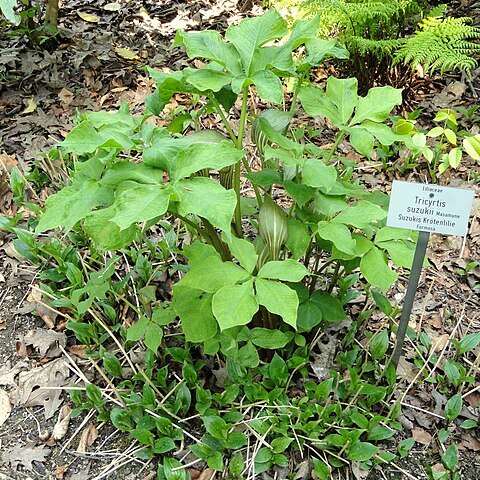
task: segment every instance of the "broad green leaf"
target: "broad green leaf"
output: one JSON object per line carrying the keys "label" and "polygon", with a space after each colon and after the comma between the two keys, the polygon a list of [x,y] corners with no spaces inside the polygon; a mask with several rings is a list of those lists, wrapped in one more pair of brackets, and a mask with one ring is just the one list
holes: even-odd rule
{"label": "broad green leaf", "polygon": [[335,183],[337,178],[337,172],[334,166],[325,164],[322,160],[313,158],[306,160],[302,172],[302,181],[305,185],[318,188],[324,193],[328,193]]}
{"label": "broad green leaf", "polygon": [[173,46],[185,45],[187,54],[191,58],[204,58],[215,62],[227,68],[231,73],[236,74],[241,72],[240,60],[237,52],[233,45],[224,42],[220,34],[215,31],[208,30],[199,32],[187,32],[179,31],[177,32]]}
{"label": "broad green leaf", "polygon": [[311,187],[291,181],[285,181],[284,184],[286,190],[290,197],[301,207],[311,200],[315,194],[316,190],[315,188]]}
{"label": "broad green leaf", "polygon": [[363,229],[374,224],[383,219],[387,216],[387,212],[380,207],[367,201],[360,201],[342,210],[332,221],[336,223],[341,223],[361,229]]}
{"label": "broad green leaf", "polygon": [[[193,173],[197,172],[203,169],[213,169],[217,170],[236,163],[245,155],[245,152],[236,148],[230,141],[224,140],[219,143],[197,143],[191,144],[180,150],[172,160],[168,172],[172,181],[176,181],[188,177]],[[188,141],[188,135],[185,140]]]}
{"label": "broad green leaf", "polygon": [[352,146],[356,151],[364,156],[369,159],[372,153],[374,145],[374,138],[371,133],[361,126],[355,126],[348,129],[350,136],[350,142]]}
{"label": "broad green leaf", "polygon": [[217,92],[221,90],[223,87],[231,82],[233,78],[232,74],[223,72],[209,68],[204,68],[200,69],[189,69],[185,72],[185,76],[188,83],[192,85],[201,92],[210,91]]}
{"label": "broad green leaf", "polygon": [[176,93],[196,93],[195,87],[186,84],[184,76],[182,71],[175,71],[168,73],[159,71],[147,66],[147,71],[156,84],[157,88],[153,94],[148,97],[145,102],[149,111],[156,115],[160,115],[164,108],[170,101],[171,97]]}
{"label": "broad green leaf", "polygon": [[224,262],[217,256],[210,256],[202,263],[197,264],[176,284],[186,287],[195,288],[207,292],[213,293],[226,286],[232,285],[250,278],[250,274],[240,267],[231,262]]}
{"label": "broad green leaf", "polygon": [[312,295],[310,299],[313,302],[319,307],[322,313],[322,319],[327,322],[332,323],[340,322],[348,318],[344,311],[343,306],[341,302],[338,298],[331,295],[326,292],[319,291],[315,291]]}
{"label": "broad green leaf", "polygon": [[380,288],[385,293],[391,285],[395,282],[398,276],[395,272],[391,270],[388,264],[386,255],[375,246],[365,254],[361,260],[360,267],[361,272],[369,283]]}
{"label": "broad green leaf", "polygon": [[304,265],[292,259],[288,259],[281,261],[271,261],[262,266],[262,267],[258,273],[258,278],[270,279],[294,282],[299,282],[309,273]]}
{"label": "broad green leaf", "polygon": [[274,103],[279,104],[283,103],[284,97],[283,87],[279,78],[272,72],[268,70],[257,71],[252,77],[252,80],[256,87],[258,95],[261,99]]}
{"label": "broad green leaf", "polygon": [[126,181],[131,181],[146,185],[150,184],[154,184],[158,185],[163,183],[163,173],[160,169],[148,167],[144,164],[138,164],[131,162],[118,162],[108,168],[101,180],[101,184],[106,186],[115,187]]}
{"label": "broad green leaf", "polygon": [[75,183],[64,188],[57,193],[48,197],[45,206],[45,211],[41,216],[35,231],[37,234],[57,227],[62,226],[69,230],[80,220],[92,211],[97,206],[101,205],[106,199],[111,189],[102,188],[100,184],[94,180],[87,180],[81,183],[73,182]]}
{"label": "broad green leaf", "polygon": [[359,124],[365,120],[371,120],[375,122],[382,122],[386,120],[395,106],[402,104],[402,91],[389,86],[383,87],[375,87],[369,90],[365,97],[359,97],[355,115],[350,124],[351,125]]}
{"label": "broad green leaf", "polygon": [[17,0],[0,0],[0,10],[1,12],[9,22],[15,25],[20,25],[21,17],[17,14],[14,9],[17,5]]}
{"label": "broad green leaf", "polygon": [[346,199],[342,196],[337,196],[325,195],[321,192],[317,192],[314,199],[313,204],[314,210],[319,213],[330,217],[339,212],[347,207]]}
{"label": "broad green leaf", "polygon": [[85,218],[83,226],[85,230],[99,249],[104,250],[117,250],[123,248],[131,243],[135,236],[136,226],[132,224],[129,228],[121,229],[112,219],[116,212],[113,208],[107,208],[105,209],[97,210],[91,213]]}
{"label": "broad green leaf", "polygon": [[257,262],[258,256],[256,252],[254,244],[250,241],[233,236],[229,239],[227,239],[224,234],[223,238],[226,243],[228,243],[230,250],[233,256],[238,260],[240,264],[247,272],[252,273],[255,268]]}
{"label": "broad green leaf", "polygon": [[360,125],[372,135],[379,140],[382,145],[391,145],[396,142],[401,142],[406,143],[413,146],[410,135],[400,135],[396,133],[388,126],[382,123],[378,123],[370,121],[365,121]]}
{"label": "broad green leaf", "polygon": [[334,125],[339,126],[342,124],[342,120],[335,105],[320,88],[309,85],[300,89],[299,98],[303,108],[309,115],[318,115],[322,117],[326,117],[331,120]]}
{"label": "broad green leaf", "polygon": [[357,256],[356,243],[353,239],[350,231],[344,224],[322,221],[318,225],[317,233],[320,237],[333,243],[338,250],[353,256]]}
{"label": "broad green leaf", "polygon": [[251,321],[253,316],[258,310],[259,306],[254,294],[253,285],[253,280],[240,284],[230,285],[222,288],[215,293],[212,300],[212,308],[214,315],[217,320],[221,330],[225,330],[237,326],[245,325]]}
{"label": "broad green leaf", "polygon": [[466,335],[456,344],[457,350],[458,355],[462,355],[477,347],[480,343],[480,332],[475,333],[471,333]]}
{"label": "broad green leaf", "polygon": [[202,290],[183,286],[178,283],[173,288],[173,294],[172,307],[180,318],[183,332],[187,341],[196,342],[203,342],[217,335],[218,327],[212,312],[212,293],[206,293]]}
{"label": "broad green leaf", "polygon": [[207,178],[198,177],[190,180],[182,180],[178,182],[175,187],[180,199],[178,206],[179,213],[184,216],[191,213],[207,219],[214,226],[219,228],[229,235],[231,228],[231,223],[236,204],[236,198],[234,190],[226,190],[219,184],[212,180]]}
{"label": "broad green leaf", "polygon": [[268,168],[264,168],[257,172],[253,172],[245,174],[247,178],[257,185],[267,188],[275,184],[282,184],[283,180],[283,175],[279,172]]}
{"label": "broad green leaf", "polygon": [[271,349],[277,349],[282,348],[288,343],[289,337],[282,332],[278,330],[274,330],[263,328],[258,327],[251,329],[249,337],[252,343],[258,347],[262,348]]}
{"label": "broad green leaf", "polygon": [[320,26],[321,16],[317,15],[311,19],[306,19],[296,20],[293,24],[290,35],[287,40],[286,44],[291,51],[297,49],[300,45],[304,44],[307,40],[314,39],[318,36],[318,31]]}
{"label": "broad green leaf", "polygon": [[322,321],[322,312],[320,308],[315,301],[308,299],[299,305],[298,311],[297,322],[297,326],[300,332],[308,332]]}
{"label": "broad green leaf", "polygon": [[149,220],[164,214],[167,210],[171,193],[170,189],[166,188],[162,185],[141,185],[131,182],[127,182],[128,185],[118,194],[112,206],[116,213],[111,220],[117,224],[121,230],[128,228],[132,224]]}
{"label": "broad green leaf", "polygon": [[328,40],[317,38],[306,40],[305,44],[307,53],[303,62],[313,66],[317,66],[322,64],[326,57],[334,57],[340,59],[348,59],[350,55],[347,49],[346,49],[336,40]]}
{"label": "broad green leaf", "polygon": [[288,33],[288,27],[286,22],[276,10],[270,9],[264,15],[252,18],[244,19],[237,25],[230,26],[227,31],[225,36],[235,47],[239,54],[246,74],[256,73],[250,71],[251,64],[253,60],[255,49],[270,41],[283,37]]}
{"label": "broad green leaf", "polygon": [[[399,240],[391,240],[393,241],[381,242],[376,242],[376,245],[381,248],[387,250],[395,266],[400,267],[404,267],[410,269],[412,266],[415,249],[415,244],[411,242],[407,242]],[[424,266],[428,266],[428,260],[425,256]]]}
{"label": "broad green leaf", "polygon": [[66,138],[61,144],[70,152],[74,152],[78,155],[82,155],[86,153],[93,153],[98,148],[107,142],[109,138],[106,134],[99,132],[94,126],[93,122],[86,120],[75,126],[69,133]]}
{"label": "broad green leaf", "polygon": [[290,48],[284,44],[279,46],[266,46],[259,48],[259,47],[255,49],[250,69],[251,73],[273,69],[284,73],[285,74],[295,74],[294,65]]}
{"label": "broad green leaf", "polygon": [[348,460],[361,462],[366,461],[370,459],[378,452],[379,449],[380,448],[368,442],[364,442],[356,441],[350,447],[347,452],[347,456]]}
{"label": "broad green leaf", "polygon": [[358,85],[357,78],[339,79],[333,76],[330,76],[327,81],[326,90],[326,97],[336,105],[338,113],[338,117],[342,124],[346,124],[350,118],[357,103],[358,99],[357,91]]}
{"label": "broad green leaf", "polygon": [[375,243],[378,244],[392,240],[416,240],[416,232],[410,231],[411,230],[402,229],[391,227],[383,227],[377,231],[375,237]]}
{"label": "broad green leaf", "polygon": [[288,219],[288,235],[286,245],[295,260],[299,260],[305,253],[311,241],[311,236],[307,225],[299,220],[292,218]]}
{"label": "broad green leaf", "polygon": [[264,306],[272,313],[280,315],[284,322],[296,328],[296,324],[298,305],[298,298],[296,292],[284,284],[268,280],[258,278],[255,282],[256,296],[258,303]]}

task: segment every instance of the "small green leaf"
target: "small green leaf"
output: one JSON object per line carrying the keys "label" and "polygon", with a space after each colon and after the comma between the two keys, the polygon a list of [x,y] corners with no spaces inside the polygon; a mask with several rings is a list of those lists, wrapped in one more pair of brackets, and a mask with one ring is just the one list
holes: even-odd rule
{"label": "small green leaf", "polygon": [[457,445],[451,443],[447,448],[441,458],[443,464],[446,468],[452,472],[456,470],[458,463],[459,458]]}
{"label": "small green leaf", "polygon": [[389,338],[387,329],[375,334],[370,344],[370,348],[369,350],[373,360],[378,360],[383,359],[388,349],[389,343]]}
{"label": "small green leaf", "polygon": [[455,387],[458,387],[461,382],[461,375],[457,362],[447,359],[444,364],[443,368],[445,373],[447,377],[450,381]]}
{"label": "small green leaf", "polygon": [[112,376],[116,378],[122,378],[122,368],[120,362],[115,355],[109,352],[105,352],[102,357],[104,367],[107,373]]}
{"label": "small green leaf", "polygon": [[352,461],[358,461],[362,462],[370,459],[378,452],[379,448],[372,444],[367,442],[361,442],[357,441],[352,444],[348,450],[347,458]]}
{"label": "small green leaf", "polygon": [[155,353],[157,353],[159,347],[161,343],[163,336],[163,330],[160,326],[153,322],[149,322],[145,334],[145,340],[144,338],[145,345]]}
{"label": "small green leaf", "polygon": [[287,247],[292,254],[293,259],[298,260],[305,254],[310,244],[311,240],[311,236],[307,225],[299,220],[292,218],[288,219],[288,236],[286,244]]}
{"label": "small green leaf", "polygon": [[461,393],[457,393],[448,400],[445,406],[445,420],[449,423],[456,419],[460,413],[463,405],[463,402]]}
{"label": "small green leaf", "polygon": [[456,344],[457,350],[457,355],[462,355],[472,350],[477,347],[480,343],[480,332],[476,333],[472,333],[468,334],[464,337]]}
{"label": "small green leaf", "polygon": [[344,311],[342,303],[339,298],[322,291],[317,290],[311,295],[311,299],[320,309],[322,313],[322,319],[327,322],[332,323],[340,322],[348,318]]}
{"label": "small green leaf", "polygon": [[415,442],[414,438],[412,437],[411,437],[401,440],[397,448],[400,458],[404,458],[404,457],[408,456],[409,453]]}
{"label": "small green leaf", "polygon": [[348,129],[350,136],[350,142],[353,148],[358,152],[363,155],[368,159],[372,158],[371,157],[374,146],[374,138],[372,134],[366,129],[361,126],[355,126]]}
{"label": "small green leaf", "polygon": [[229,426],[223,419],[218,416],[203,416],[202,420],[208,433],[214,437],[222,440],[226,440],[228,435]]}
{"label": "small green leaf", "polygon": [[287,259],[282,261],[271,261],[262,266],[257,276],[260,278],[278,280],[293,282],[299,282],[309,273],[304,265],[292,259]]}

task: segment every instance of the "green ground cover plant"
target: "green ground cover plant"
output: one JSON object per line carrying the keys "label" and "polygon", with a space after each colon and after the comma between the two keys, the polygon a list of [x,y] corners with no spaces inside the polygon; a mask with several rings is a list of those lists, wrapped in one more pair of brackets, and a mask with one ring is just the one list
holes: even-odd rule
{"label": "green ground cover plant", "polygon": [[[328,78],[324,89],[309,83],[309,71],[329,57],[345,59],[349,53],[334,40],[318,39],[319,17],[295,22],[291,29],[275,9],[228,28],[224,38],[216,31],[178,32],[173,44],[205,62],[202,67],[170,72],[147,69],[158,89],[146,100],[147,113],[134,117],[125,104],[117,112],[78,113],[73,130],[44,160],[64,166],[68,180],[41,207],[29,201],[27,191],[52,182],[39,168],[25,177],[14,169],[11,179],[16,201],[34,213],[20,229],[21,216],[1,219],[0,227],[16,234],[15,247],[20,254],[42,266],[40,291],[67,320],[67,328],[86,346],[108,389],[87,382],[84,390],[71,390],[76,415],[87,409],[96,409],[99,421],[109,421],[139,443],[135,454],[143,458],[161,456],[158,479],[188,479],[187,466],[172,455],[186,444],[195,457],[232,479],[250,478],[273,467],[287,467],[290,455],[311,455],[317,477],[324,480],[353,461],[368,469],[400,457],[414,445],[404,441],[396,448],[388,441],[400,432],[401,403],[395,398],[396,372],[388,360],[390,329],[368,332],[364,322],[377,307],[387,316],[393,331],[398,310],[384,295],[398,277],[392,266],[410,268],[415,245],[415,233],[385,227],[389,196],[379,191],[367,191],[354,177],[354,163],[337,154],[337,146],[345,141],[367,158],[380,148],[399,146],[416,152],[411,130],[402,132],[389,121],[393,109],[402,103],[401,91],[390,87],[374,87],[361,97],[356,79]],[[300,105],[307,115],[327,118],[337,134],[328,149],[315,141],[317,134],[295,122]],[[190,96],[192,109],[179,111],[167,127],[157,127],[156,117],[163,114],[175,93]],[[311,363],[321,342],[340,344],[332,360],[312,373]],[[469,376],[453,363],[448,368],[449,389],[465,384]],[[455,472],[455,450],[448,447],[442,460],[447,472]],[[452,401],[445,413],[445,427],[456,418],[458,405]],[[351,319],[348,304],[363,296],[361,312]],[[218,130],[200,128],[207,117],[217,119]],[[260,103],[265,107],[259,115],[251,107]]]}

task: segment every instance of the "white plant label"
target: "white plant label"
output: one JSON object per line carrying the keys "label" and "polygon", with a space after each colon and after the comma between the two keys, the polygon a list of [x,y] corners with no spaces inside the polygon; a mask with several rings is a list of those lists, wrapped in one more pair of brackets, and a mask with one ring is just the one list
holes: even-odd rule
{"label": "white plant label", "polygon": [[394,180],[393,183],[387,221],[388,226],[427,232],[449,235],[466,236],[469,218],[475,191],[469,190],[418,183],[413,183]]}

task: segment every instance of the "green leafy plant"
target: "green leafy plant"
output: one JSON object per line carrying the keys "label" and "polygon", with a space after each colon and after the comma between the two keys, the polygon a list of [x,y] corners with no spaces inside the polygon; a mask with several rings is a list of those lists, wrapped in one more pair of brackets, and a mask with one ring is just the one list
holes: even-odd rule
{"label": "green leafy plant", "polygon": [[[86,345],[99,370],[109,379],[110,392],[93,386],[71,393],[76,415],[86,408],[94,408],[118,429],[129,433],[143,446],[138,454],[147,457],[168,453],[188,438],[191,450],[214,470],[229,471],[233,478],[241,478],[245,471],[241,451],[248,442],[246,430],[270,443],[271,448],[257,447],[251,465],[258,472],[286,464],[286,448],[303,449],[306,442],[327,453],[327,464],[315,466],[324,476],[343,460],[361,462],[369,467],[394,457],[374,443],[391,438],[401,427],[387,400],[395,385],[395,373],[386,363],[390,339],[387,331],[366,335],[366,349],[360,349],[354,336],[376,304],[393,316],[394,309],[383,295],[398,277],[388,263],[411,267],[416,235],[384,226],[388,197],[380,192],[369,192],[353,179],[352,166],[336,152],[341,141],[347,139],[363,155],[370,156],[376,145],[411,144],[411,135],[396,133],[387,123],[392,109],[401,103],[401,92],[390,87],[375,88],[359,97],[357,80],[329,78],[324,89],[309,85],[307,73],[327,56],[346,57],[346,52],[336,42],[316,38],[320,19],[300,20],[289,31],[285,20],[273,9],[261,17],[246,19],[227,30],[225,37],[213,31],[177,33],[175,45],[185,48],[189,56],[207,61],[203,67],[167,73],[148,69],[158,88],[147,100],[148,113],[136,118],[123,104],[118,111],[79,114],[74,128],[50,155],[67,163],[69,182],[47,200],[23,230],[15,219],[0,225],[17,235],[16,250],[43,265],[41,291],[63,312],[78,341]],[[305,395],[290,395],[297,378],[307,379],[309,356],[322,329],[343,322],[347,331],[335,360],[338,370],[327,371],[325,380],[298,382]],[[324,117],[338,130],[332,146],[325,147],[292,126],[298,99],[307,114]],[[162,115],[177,92],[193,97],[190,111],[179,111],[180,123],[171,118],[170,128],[158,128],[154,115]],[[157,478],[185,478],[177,462],[164,457]],[[344,306],[365,292],[366,308],[352,324]],[[293,94],[289,110],[268,105],[256,116],[250,109],[252,103],[287,104],[285,90]],[[211,385],[213,363],[219,361],[226,374],[220,389]],[[28,202],[21,188],[26,180],[13,177],[18,203]],[[218,130],[197,130],[207,114],[218,123]],[[141,368],[130,359],[135,346],[141,346]],[[256,148],[245,147],[249,129]],[[242,183],[252,188],[252,196],[243,195]],[[260,401],[258,413],[245,418]],[[46,232],[61,228],[61,236]]]}

